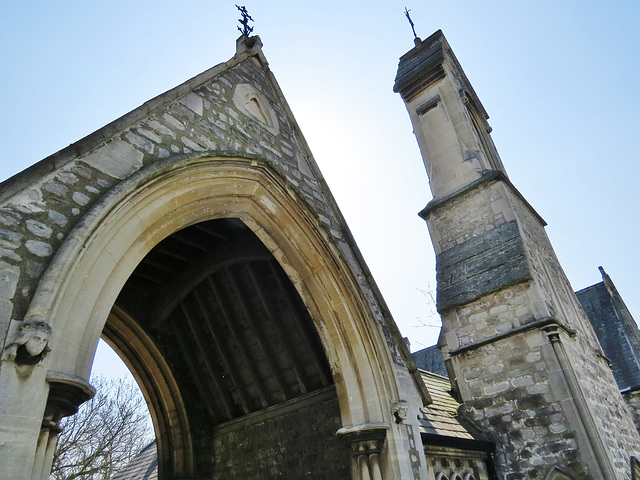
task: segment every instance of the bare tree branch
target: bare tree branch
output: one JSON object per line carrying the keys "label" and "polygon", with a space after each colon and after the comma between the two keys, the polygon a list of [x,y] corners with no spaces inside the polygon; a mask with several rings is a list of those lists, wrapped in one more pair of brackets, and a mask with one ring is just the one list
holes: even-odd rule
{"label": "bare tree branch", "polygon": [[122,379],[108,380],[103,377],[93,377],[91,382],[96,388],[97,392],[94,398],[82,406],[77,414],[63,421],[63,431],[59,437],[52,468],[50,480],[68,480],[81,479],[107,480],[112,478],[119,469],[123,467],[143,448],[153,440],[153,434],[150,417],[142,394],[133,382]]}

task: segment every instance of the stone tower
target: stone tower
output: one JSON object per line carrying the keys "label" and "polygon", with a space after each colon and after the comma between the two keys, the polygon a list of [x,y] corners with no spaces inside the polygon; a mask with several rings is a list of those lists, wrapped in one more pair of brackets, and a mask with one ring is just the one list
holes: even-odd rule
{"label": "stone tower", "polygon": [[545,222],[511,183],[491,139],[485,111],[441,31],[436,32],[401,57],[394,89],[406,103],[428,174],[433,198],[420,215],[426,220],[437,257],[437,306],[444,322],[440,342],[454,388],[463,403],[463,413],[497,443],[496,459],[499,478],[520,479],[528,478],[627,479],[631,477],[630,460],[640,452],[640,441],[597,339],[557,259],[544,229]]}

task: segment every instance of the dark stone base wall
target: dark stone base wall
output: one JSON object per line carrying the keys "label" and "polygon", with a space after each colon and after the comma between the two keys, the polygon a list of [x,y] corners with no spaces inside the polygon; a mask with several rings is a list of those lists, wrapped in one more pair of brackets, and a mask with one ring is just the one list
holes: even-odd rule
{"label": "dark stone base wall", "polygon": [[223,479],[263,480],[278,479],[306,479],[329,480],[350,478],[350,459],[348,447],[336,437],[336,432],[341,426],[337,399],[334,394],[315,403],[306,402],[298,409],[294,404],[269,415],[260,414],[235,422],[230,428],[224,427],[216,435],[214,457],[214,480]]}

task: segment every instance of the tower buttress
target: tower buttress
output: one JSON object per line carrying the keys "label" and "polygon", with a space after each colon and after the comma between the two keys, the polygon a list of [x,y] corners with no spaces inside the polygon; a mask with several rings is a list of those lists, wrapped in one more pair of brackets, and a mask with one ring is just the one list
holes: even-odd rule
{"label": "tower buttress", "polygon": [[436,253],[437,287],[437,306],[444,322],[440,342],[454,386],[463,402],[463,413],[496,442],[499,478],[544,478],[558,466],[577,479],[609,479],[630,478],[630,458],[640,452],[640,439],[613,378],[611,370],[592,329],[556,257],[544,229],[545,223],[509,180],[490,136],[486,113],[441,31],[436,32],[400,58],[394,91],[400,93],[408,109],[429,178],[433,199],[420,214],[426,220]]}

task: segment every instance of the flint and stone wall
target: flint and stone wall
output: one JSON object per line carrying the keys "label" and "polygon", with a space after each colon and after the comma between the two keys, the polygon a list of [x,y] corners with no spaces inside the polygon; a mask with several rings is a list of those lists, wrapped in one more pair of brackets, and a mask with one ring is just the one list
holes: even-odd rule
{"label": "flint and stone wall", "polygon": [[291,115],[271,73],[253,57],[237,63],[231,61],[217,66],[169,92],[162,95],[77,143],[40,162],[31,175],[28,170],[0,185],[0,334],[4,339],[11,318],[22,319],[41,275],[58,248],[82,216],[118,182],[146,166],[163,159],[193,157],[209,155],[265,159],[304,201],[317,217],[319,225],[356,272],[363,292],[373,306],[372,310],[387,338],[390,350],[397,365],[405,365],[396,342],[401,339],[378,306],[378,293],[374,291],[361,267],[356,248],[318,169],[297,127],[290,122]]}
{"label": "flint and stone wall", "polygon": [[237,421],[235,425],[216,434],[213,460],[214,466],[213,479],[243,478],[248,480],[281,479],[345,480],[351,477],[350,471],[351,463],[348,450],[342,442],[336,441],[336,431],[341,427],[337,400],[334,393],[334,397],[300,408],[290,409],[268,416],[257,414],[255,418]]}
{"label": "flint and stone wall", "polygon": [[[311,207],[320,222],[337,242],[344,242],[339,224],[322,189],[317,173],[312,171],[294,130],[289,123],[264,69],[250,61],[245,61],[206,82],[191,92],[149,112],[139,121],[133,121],[112,137],[74,158],[74,149],[56,154],[50,161],[52,172],[40,178],[33,178],[33,183],[9,198],[4,198],[0,207],[0,247],[6,273],[4,277],[2,313],[9,312],[9,302],[13,303],[13,318],[20,318],[24,315],[30,298],[40,276],[59,246],[79,219],[115,184],[147,165],[168,157],[182,158],[201,155],[255,157],[265,158]],[[249,85],[258,86],[264,109],[272,109],[279,129],[279,135],[274,135],[272,128],[242,110],[234,101],[234,85]],[[128,123],[129,115],[113,123]],[[7,316],[3,315],[1,325],[5,332]],[[85,146],[82,140],[78,148]]]}
{"label": "flint and stone wall", "polygon": [[[607,363],[548,241],[541,221],[511,188],[504,183],[490,180],[429,211],[428,220],[438,252],[438,304],[443,314],[444,337],[456,374],[456,382],[464,402],[464,414],[484,431],[490,432],[496,442],[498,467],[508,479],[543,478],[549,465],[561,465],[576,478],[598,478],[585,460],[590,454],[589,440],[578,426],[575,409],[556,356],[543,329],[552,321],[564,326],[560,338],[579,383],[618,478],[628,478],[630,457],[638,446],[638,438]],[[514,235],[505,235],[503,231],[515,228]]]}
{"label": "flint and stone wall", "polygon": [[[500,469],[508,479],[543,478],[550,465],[561,465],[576,478],[600,478],[584,460],[592,458],[590,441],[577,421],[573,396],[568,390],[555,354],[542,330],[551,319],[564,326],[569,335],[561,335],[573,372],[605,450],[610,457],[616,478],[629,478],[629,459],[638,449],[638,436],[630,421],[629,413],[621,398],[610,369],[584,313],[579,305],[543,231],[543,224],[518,197],[499,185],[487,183],[433,210],[428,218],[438,252],[438,305],[443,313],[444,339],[451,355],[465,415],[484,431],[490,432],[498,446],[497,459]],[[514,207],[515,219],[508,218],[509,205]]]}
{"label": "flint and stone wall", "polygon": [[437,307],[444,320],[440,346],[453,374],[454,389],[460,393],[465,414],[497,443],[498,477],[508,479],[547,479],[565,469],[574,479],[630,479],[630,457],[640,452],[640,440],[594,333],[561,268],[545,232],[544,222],[511,184],[489,135],[488,116],[441,30],[424,40],[416,39],[414,48],[401,57],[394,90],[402,95],[409,113],[428,174],[433,199],[421,215],[427,222],[437,258]]}

